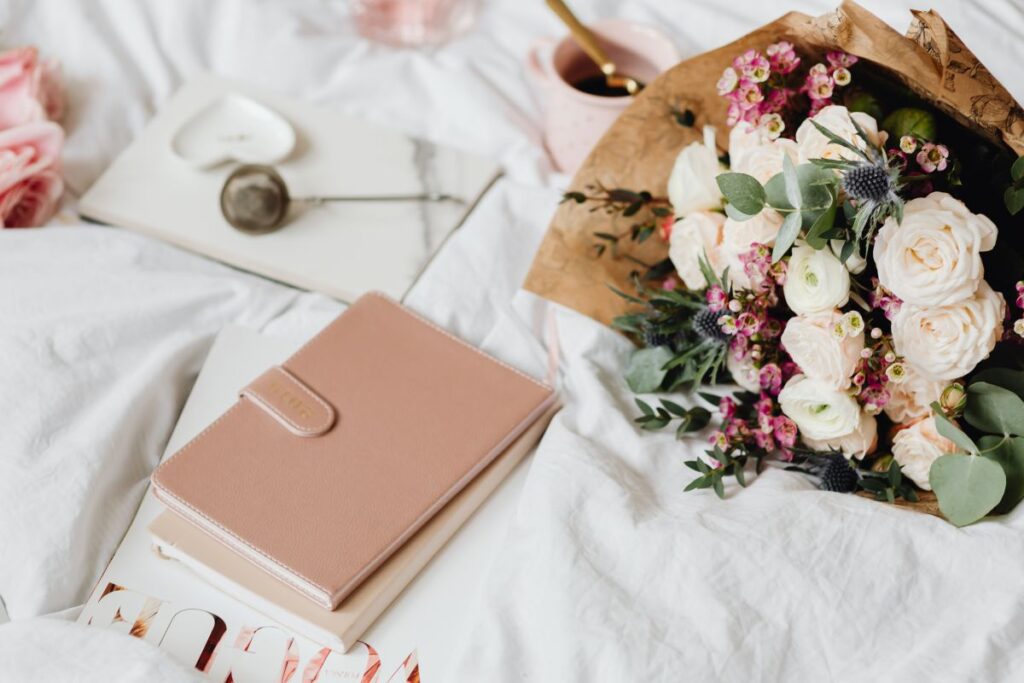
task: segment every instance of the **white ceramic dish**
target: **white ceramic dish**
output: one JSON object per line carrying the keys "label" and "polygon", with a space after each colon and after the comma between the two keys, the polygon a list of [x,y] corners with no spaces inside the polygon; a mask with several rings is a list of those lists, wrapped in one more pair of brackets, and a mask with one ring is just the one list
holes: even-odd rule
{"label": "white ceramic dish", "polygon": [[235,93],[228,93],[212,102],[182,124],[172,137],[171,148],[175,155],[193,167],[208,168],[230,160],[246,163],[273,164],[285,159],[295,146],[296,138],[295,130],[287,120],[275,111],[251,98]]}

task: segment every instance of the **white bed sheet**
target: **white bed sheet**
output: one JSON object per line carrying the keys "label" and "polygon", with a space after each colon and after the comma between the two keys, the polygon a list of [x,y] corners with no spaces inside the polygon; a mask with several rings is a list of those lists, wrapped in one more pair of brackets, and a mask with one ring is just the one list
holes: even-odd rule
{"label": "white bed sheet", "polygon": [[[640,434],[630,422],[631,399],[619,376],[626,342],[582,316],[558,310],[567,409],[555,420],[536,457],[506,546],[488,578],[475,627],[452,637],[459,654],[452,669],[437,680],[887,680],[910,676],[925,680],[1020,680],[1024,666],[1024,538],[1021,514],[958,531],[934,519],[851,498],[819,493],[798,476],[774,471],[725,505],[706,494],[681,494],[690,473],[680,465],[687,448],[662,435]],[[0,594],[15,625],[0,626],[0,680],[109,680],[112,661],[136,661],[130,678],[172,680],[181,673],[147,647],[37,617],[70,613],[84,600],[127,525],[213,335],[222,324],[239,323],[274,334],[311,334],[341,309],[337,302],[268,282],[120,230],[69,225],[33,231],[0,231]],[[431,54],[386,49],[360,41],[352,32],[342,0],[275,2],[8,0],[0,3],[3,45],[33,43],[64,62],[69,94],[67,176],[73,193],[84,190],[186,76],[210,69],[503,160],[508,173],[409,295],[410,304],[452,330],[533,370],[537,355],[491,331],[513,319],[538,320],[544,305],[517,291],[566,179],[551,172],[540,141],[539,107],[519,66],[533,38],[560,30],[539,1],[487,0],[475,32]],[[792,8],[818,14],[832,2],[576,0],[582,17],[617,16],[663,25],[686,56],[720,44]],[[932,2],[1019,99],[1024,13],[1013,0],[958,2]],[[865,4],[902,30],[907,3],[875,1]]]}

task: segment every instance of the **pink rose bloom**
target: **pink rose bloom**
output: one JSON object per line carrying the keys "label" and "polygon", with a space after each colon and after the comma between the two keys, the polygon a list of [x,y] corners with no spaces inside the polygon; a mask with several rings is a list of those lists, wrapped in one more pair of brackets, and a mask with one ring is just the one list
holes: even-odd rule
{"label": "pink rose bloom", "polygon": [[64,137],[63,131],[58,125],[48,121],[35,121],[0,131],[0,227],[31,227],[40,225],[53,215],[63,191],[63,184],[61,176],[60,153]]}
{"label": "pink rose bloom", "polygon": [[28,122],[59,119],[63,110],[63,103],[58,70],[55,63],[50,61],[39,61],[35,47],[22,47],[0,53],[0,130]]}

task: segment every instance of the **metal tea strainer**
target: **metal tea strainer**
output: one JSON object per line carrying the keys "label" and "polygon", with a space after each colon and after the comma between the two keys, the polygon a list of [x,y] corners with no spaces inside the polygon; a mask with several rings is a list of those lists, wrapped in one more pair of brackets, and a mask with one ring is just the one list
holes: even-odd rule
{"label": "metal tea strainer", "polygon": [[373,195],[327,196],[296,198],[291,197],[284,179],[274,168],[264,165],[243,165],[234,170],[225,181],[220,196],[220,205],[223,216],[231,226],[242,232],[250,234],[266,234],[278,229],[284,224],[290,205],[300,203],[314,205],[337,201],[354,202],[449,202],[464,203],[462,199],[442,193],[429,193],[398,195]]}

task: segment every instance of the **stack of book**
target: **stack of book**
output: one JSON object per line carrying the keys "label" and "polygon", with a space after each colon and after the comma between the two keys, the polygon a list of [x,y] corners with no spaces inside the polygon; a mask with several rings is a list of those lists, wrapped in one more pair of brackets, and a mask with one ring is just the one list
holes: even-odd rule
{"label": "stack of book", "polygon": [[[167,608],[167,597],[127,592],[116,577],[118,556],[144,553],[124,546],[144,544],[131,531],[82,614],[81,622],[118,628],[173,650],[180,658],[217,678],[244,665],[239,657],[252,656],[271,665],[322,667],[331,653],[346,653],[535,445],[558,405],[552,388],[490,357],[378,293],[362,297],[312,340],[278,365],[253,358],[244,377],[263,371],[247,383],[235,382],[239,393],[229,408],[202,430],[193,413],[204,412],[207,423],[218,411],[197,396],[204,386],[229,380],[201,377],[181,419],[195,435],[187,442],[171,439],[177,451],[153,473],[151,490],[135,523],[146,527],[156,553],[145,561],[162,565],[156,574],[189,572],[204,579],[207,587],[178,596],[179,607]],[[213,589],[324,649],[296,654],[296,638],[269,644],[256,641],[273,637],[259,627],[237,629],[233,644],[223,644],[228,621],[217,613],[180,607],[181,600]],[[356,659],[364,662],[373,649],[363,642]]]}

